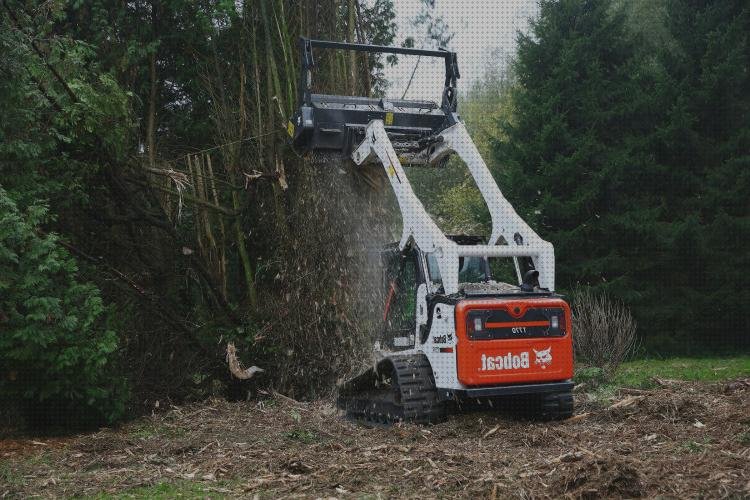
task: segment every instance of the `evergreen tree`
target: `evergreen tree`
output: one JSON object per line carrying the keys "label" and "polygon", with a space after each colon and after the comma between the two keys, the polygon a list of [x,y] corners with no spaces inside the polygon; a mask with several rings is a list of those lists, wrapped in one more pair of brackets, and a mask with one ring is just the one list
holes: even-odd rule
{"label": "evergreen tree", "polygon": [[502,124],[508,139],[496,142],[497,163],[506,169],[502,187],[530,223],[557,246],[558,278],[563,288],[579,281],[611,287],[623,282],[622,290],[634,290],[633,272],[645,273],[653,269],[649,259],[643,254],[644,240],[652,239],[651,228],[639,223],[653,190],[641,190],[649,173],[647,154],[642,151],[643,129],[648,128],[653,101],[645,90],[649,85],[635,57],[635,47],[626,30],[622,12],[612,13],[608,0],[543,2],[539,19],[532,24],[532,34],[519,37],[518,59],[515,65],[518,83],[513,95],[517,117]]}
{"label": "evergreen tree", "polygon": [[694,0],[670,0],[666,6],[666,27],[673,41],[673,49],[659,52],[663,73],[660,83],[665,120],[657,127],[653,148],[655,161],[663,165],[672,189],[664,196],[671,215],[667,219],[674,238],[670,250],[671,255],[662,262],[668,287],[674,298],[667,303],[669,316],[680,319],[674,325],[694,333],[716,348],[732,348],[740,344],[748,347],[747,328],[742,320],[750,297],[745,277],[750,271],[750,256],[746,250],[750,237],[750,61],[750,4],[739,0],[702,1]]}
{"label": "evergreen tree", "polygon": [[[668,31],[674,39],[653,58],[644,57],[645,41],[629,25],[624,8],[607,0],[542,1],[540,15],[529,36],[520,36],[517,65],[518,87],[513,97],[516,116],[502,124],[508,139],[495,142],[496,160],[504,167],[502,186],[525,217],[557,248],[558,288],[565,290],[580,282],[604,290],[626,301],[637,314],[644,337],[665,347],[684,349],[688,334],[703,342],[715,331],[724,341],[741,338],[732,325],[745,295],[739,282],[748,262],[736,244],[747,227],[747,179],[740,165],[745,165],[747,147],[743,148],[742,120],[746,118],[747,60],[746,21],[737,2],[702,9],[690,2],[676,0],[667,6]],[[712,242],[721,231],[723,250]]]}

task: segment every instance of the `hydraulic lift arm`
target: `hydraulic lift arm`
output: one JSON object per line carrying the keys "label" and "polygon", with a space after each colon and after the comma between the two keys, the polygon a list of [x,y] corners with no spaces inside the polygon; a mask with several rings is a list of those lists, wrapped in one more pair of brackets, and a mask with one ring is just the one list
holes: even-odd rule
{"label": "hydraulic lift arm", "polygon": [[[502,195],[461,122],[443,132],[449,135],[443,144],[456,147],[467,165],[489,207],[492,216],[494,243],[502,236],[507,244],[473,245],[460,245],[448,239],[431,218],[413,190],[381,120],[373,120],[367,125],[364,139],[352,154],[353,161],[359,165],[372,161],[374,156],[383,166],[398,202],[403,222],[402,234],[399,246],[403,250],[412,239],[425,252],[434,254],[439,266],[446,294],[458,292],[459,257],[466,256],[493,257],[531,257],[538,272],[540,287],[554,290],[554,251],[551,244],[541,239],[520,217]],[[512,235],[510,242],[504,235]],[[443,151],[437,154],[447,154]]]}

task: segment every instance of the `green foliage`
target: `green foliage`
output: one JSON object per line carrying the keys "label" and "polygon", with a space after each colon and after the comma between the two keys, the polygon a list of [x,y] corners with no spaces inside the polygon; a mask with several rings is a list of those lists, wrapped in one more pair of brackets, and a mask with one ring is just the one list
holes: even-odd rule
{"label": "green foliage", "polygon": [[654,387],[653,377],[693,381],[715,381],[736,379],[750,376],[750,356],[740,356],[723,358],[717,357],[690,358],[644,359],[625,362],[611,382],[617,385],[631,387]]}
{"label": "green foliage", "polygon": [[444,48],[448,46],[454,35],[443,18],[435,14],[435,0],[420,0],[420,12],[411,20],[411,24],[422,33],[424,40],[416,40],[410,36],[405,39],[403,45],[409,47],[435,46]]}
{"label": "green foliage", "polygon": [[[359,2],[360,16],[360,22],[364,29],[365,40],[361,41],[377,45],[392,45],[396,33],[395,12],[392,0],[375,0],[371,2]],[[386,79],[383,71],[386,63],[392,65],[398,63],[395,55],[384,57],[378,54],[367,54],[368,65],[372,74],[372,95],[383,97],[389,83]]]}
{"label": "green foliage", "polygon": [[489,236],[489,230],[491,223],[489,211],[473,179],[469,177],[440,196],[438,204],[440,208],[440,214],[444,216],[444,221],[440,228],[450,233]]}
{"label": "green foliage", "polygon": [[597,387],[606,381],[605,371],[602,368],[590,366],[584,366],[576,369],[574,380],[577,384],[584,383],[592,387]]}
{"label": "green foliage", "polygon": [[711,443],[711,438],[707,436],[699,440],[689,440],[683,443],[681,447],[685,452],[692,453],[700,453],[704,452],[706,448],[710,447]]}
{"label": "green foliage", "polygon": [[47,218],[45,206],[34,205],[22,213],[5,190],[0,187],[0,332],[0,364],[3,368],[0,391],[4,398],[23,400],[26,408],[37,416],[58,419],[64,424],[97,423],[101,421],[113,421],[123,415],[126,394],[121,378],[112,369],[117,346],[117,334],[106,326],[107,312],[97,288],[92,284],[79,281],[77,265],[67,252],[60,248],[56,236],[40,234],[39,227]]}
{"label": "green foliage", "polygon": [[8,461],[0,462],[0,480],[4,484],[10,486],[17,486],[22,485],[24,479],[22,475],[15,470],[12,466],[12,462]]}
{"label": "green foliage", "polygon": [[122,90],[112,73],[98,73],[86,79],[72,79],[70,86],[77,96],[78,101],[65,109],[65,113],[59,117],[61,121],[60,128],[71,131],[71,136],[58,137],[65,142],[75,142],[76,148],[101,148],[99,154],[107,154],[108,159],[122,159],[126,154],[127,140],[133,125],[130,119],[130,94]]}
{"label": "green foliage", "polygon": [[[393,0],[296,2],[287,0],[197,2],[174,0],[153,3],[57,0],[33,7],[20,0],[5,0],[0,7],[0,110],[0,179],[22,218],[41,203],[49,209],[44,229],[61,235],[75,257],[65,254],[65,261],[74,267],[73,257],[102,294],[100,304],[114,305],[97,317],[90,348],[99,349],[98,339],[116,340],[125,363],[110,367],[112,378],[128,377],[138,404],[150,409],[156,400],[194,399],[226,391],[247,395],[247,385],[229,379],[222,351],[227,341],[235,341],[245,362],[258,364],[287,384],[326,390],[318,378],[274,370],[273,359],[285,359],[294,349],[324,352],[317,344],[300,342],[296,330],[289,328],[289,316],[298,314],[305,326],[316,324],[329,333],[346,317],[343,299],[324,309],[292,307],[306,276],[314,276],[319,296],[334,296],[343,286],[320,278],[326,271],[340,278],[341,268],[291,257],[308,242],[291,239],[289,225],[320,224],[315,211],[298,216],[309,186],[299,178],[306,168],[284,146],[283,117],[288,117],[296,106],[298,78],[297,36],[391,44],[395,34]],[[315,83],[334,92],[378,90],[385,60],[373,53],[350,59],[343,51],[335,56],[316,53]],[[62,355],[64,345],[49,344],[48,357]],[[205,154],[188,161],[186,153],[206,150]],[[333,380],[336,367],[319,365]],[[75,377],[56,383],[82,385]],[[295,269],[292,278],[282,270]],[[98,325],[106,317],[109,328]]]}
{"label": "green foliage", "polygon": [[495,143],[495,161],[508,169],[500,172],[504,191],[525,219],[556,247],[558,288],[569,289],[579,282],[607,292],[633,309],[648,347],[654,349],[660,339],[672,338],[683,349],[692,343],[726,348],[748,343],[738,319],[750,297],[744,278],[750,262],[742,242],[750,238],[749,191],[750,83],[747,63],[750,46],[746,35],[750,10],[746,3],[732,1],[708,2],[681,0],[668,1],[661,15],[666,28],[656,36],[668,39],[652,57],[644,57],[645,47],[660,45],[633,26],[648,8],[624,10],[621,3],[608,0],[542,1],[540,18],[532,24],[532,33],[519,38],[518,58],[514,68],[519,85],[512,92],[514,116],[499,120],[503,132]]}
{"label": "green foliage", "polygon": [[295,430],[284,433],[285,437],[293,441],[297,441],[306,444],[312,444],[318,442],[319,438],[317,434],[310,430],[306,429],[295,429]]}
{"label": "green foliage", "polygon": [[[3,185],[0,189],[0,297],[0,388],[3,398],[20,403],[30,425],[57,427],[87,425],[113,421],[124,415],[127,393],[116,355],[118,336],[111,326],[112,312],[105,306],[98,286],[79,278],[78,264],[52,234],[43,233],[42,226],[76,234],[81,228],[80,214],[90,201],[93,180],[101,171],[104,162],[125,158],[130,127],[130,95],[122,89],[111,73],[102,71],[89,44],[49,32],[52,21],[61,17],[51,4],[49,19],[31,18],[23,8],[15,9],[15,18],[5,17],[0,22],[0,49],[5,55],[0,62],[0,72],[9,78],[0,78],[0,107],[5,111],[0,126],[0,169]],[[42,45],[17,28],[21,23],[34,24],[33,28],[49,34]]]}
{"label": "green foliage", "polygon": [[150,485],[132,488],[116,494],[108,493],[101,493],[88,497],[83,497],[97,500],[110,500],[117,499],[126,500],[135,499],[168,500],[177,498],[198,499],[203,499],[207,498],[216,499],[231,498],[223,491],[229,491],[224,487],[232,484],[225,481],[220,481],[213,483],[202,483],[197,481],[183,480],[177,480],[168,482],[165,481]]}
{"label": "green foliage", "polygon": [[[417,168],[407,169],[407,175],[421,201],[443,231],[447,233],[481,235],[489,237],[491,229],[491,220],[488,208],[466,166],[457,157],[452,157],[445,168],[438,170]],[[505,135],[499,123],[512,120],[514,115],[513,102],[509,95],[513,80],[501,73],[497,62],[493,62],[485,75],[474,83],[465,96],[459,96],[460,112],[473,139],[491,171],[498,172],[502,171],[502,165],[497,165],[492,155],[492,143]]]}

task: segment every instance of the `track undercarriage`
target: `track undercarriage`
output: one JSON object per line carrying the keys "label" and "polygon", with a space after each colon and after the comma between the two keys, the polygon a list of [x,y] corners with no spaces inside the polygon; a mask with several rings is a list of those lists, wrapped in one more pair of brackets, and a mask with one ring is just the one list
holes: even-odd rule
{"label": "track undercarriage", "polygon": [[348,417],[362,420],[375,424],[391,424],[399,422],[434,423],[442,420],[445,414],[444,404],[438,400],[432,372],[429,362],[424,355],[405,355],[390,357],[380,362],[377,367],[369,370],[341,386],[338,401],[339,407],[345,411]]}
{"label": "track undercarriage", "polygon": [[545,421],[566,419],[573,415],[573,397],[571,391],[551,392],[526,395],[462,400],[440,400],[429,361],[423,354],[392,356],[381,361],[376,368],[372,368],[341,385],[337,402],[338,407],[345,411],[347,418],[373,425],[390,425],[402,422],[432,424],[442,422],[449,413],[459,411],[506,411],[514,415]]}

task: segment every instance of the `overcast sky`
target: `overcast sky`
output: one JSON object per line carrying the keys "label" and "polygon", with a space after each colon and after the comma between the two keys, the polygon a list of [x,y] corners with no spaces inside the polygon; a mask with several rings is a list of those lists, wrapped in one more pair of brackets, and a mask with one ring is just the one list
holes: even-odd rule
{"label": "overcast sky", "polygon": [[[537,13],[537,0],[435,0],[435,13],[442,17],[454,36],[447,48],[457,52],[460,71],[459,89],[466,89],[474,79],[481,78],[487,69],[493,66],[504,65],[514,52],[517,30],[527,30],[528,19]],[[430,60],[422,57],[406,98],[414,99],[423,98],[439,100],[442,89],[444,73],[443,63],[440,59]],[[414,36],[417,47],[424,43],[424,33],[416,31],[410,22],[419,13],[421,6],[420,0],[394,0],[398,30],[396,42],[399,46],[407,36]],[[417,58],[399,56],[399,65],[387,69],[386,75],[393,84],[388,93],[389,97],[402,97]]]}

